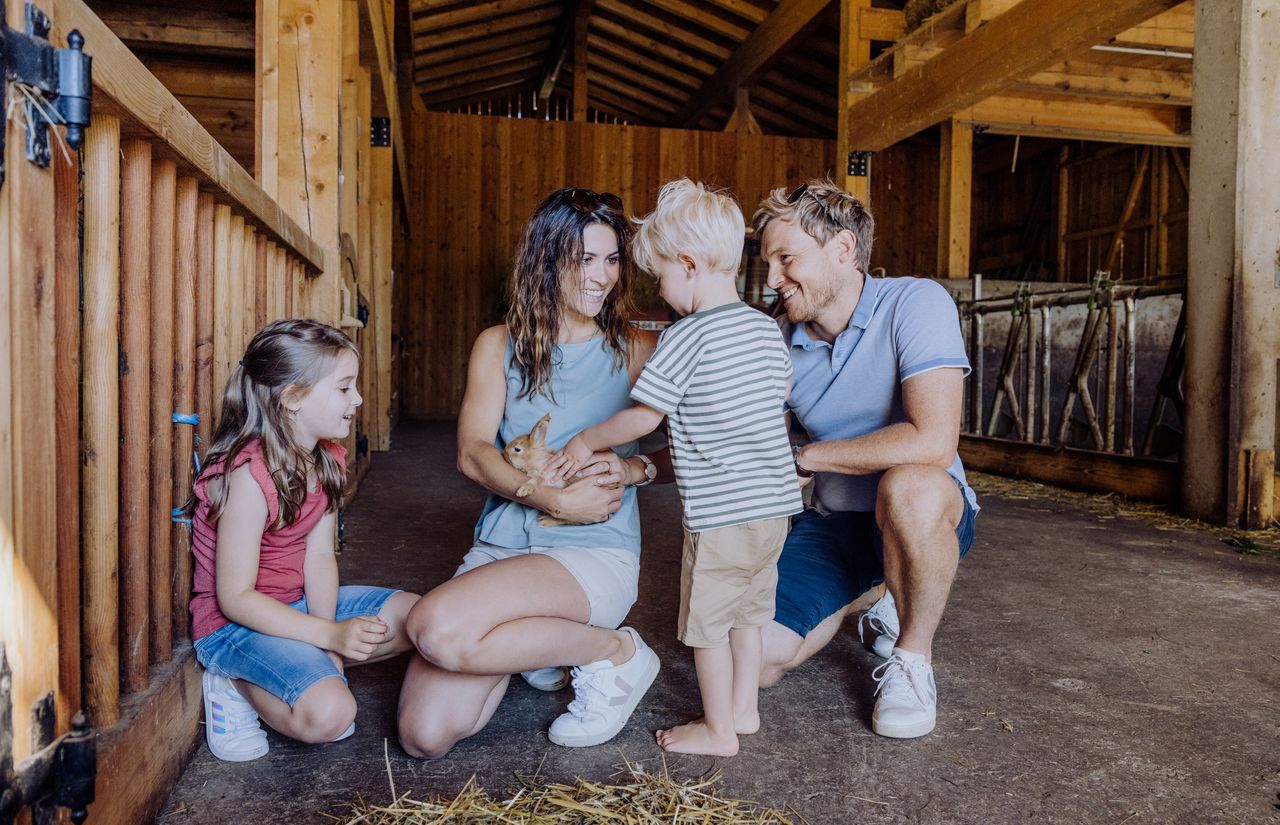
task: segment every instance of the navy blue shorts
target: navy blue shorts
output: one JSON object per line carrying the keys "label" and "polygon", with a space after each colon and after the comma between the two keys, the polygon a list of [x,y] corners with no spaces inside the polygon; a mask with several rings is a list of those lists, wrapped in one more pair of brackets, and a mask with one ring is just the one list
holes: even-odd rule
{"label": "navy blue shorts", "polygon": [[[873,512],[841,512],[823,516],[812,509],[796,516],[778,562],[778,579],[774,621],[804,637],[825,619],[851,603],[868,590],[884,581],[883,540]],[[964,513],[955,531],[959,544],[959,555],[962,559],[973,545],[976,512],[962,490]]]}

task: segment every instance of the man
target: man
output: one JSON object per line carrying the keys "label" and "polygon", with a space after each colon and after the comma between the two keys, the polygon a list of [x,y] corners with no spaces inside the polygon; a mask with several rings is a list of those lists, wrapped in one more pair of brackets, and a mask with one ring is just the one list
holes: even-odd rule
{"label": "man", "polygon": [[875,223],[860,201],[829,182],[818,179],[785,195],[780,188],[762,202],[753,219],[771,286],[787,310],[783,330],[795,370],[788,407],[812,440],[795,454],[797,473],[815,478],[811,508],[796,519],[780,558],[775,619],[765,627],[762,685],[770,685],[829,643],[859,597],[884,580],[888,592],[858,623],[880,634],[872,648],[888,659],[871,674],[877,683],[872,730],[890,738],[925,736],[936,724],[936,689],[931,662],[933,636],[939,625],[959,558],[972,546],[976,498],[966,483],[957,450],[964,377],[969,370],[954,303],[942,286],[928,279],[867,277]]}

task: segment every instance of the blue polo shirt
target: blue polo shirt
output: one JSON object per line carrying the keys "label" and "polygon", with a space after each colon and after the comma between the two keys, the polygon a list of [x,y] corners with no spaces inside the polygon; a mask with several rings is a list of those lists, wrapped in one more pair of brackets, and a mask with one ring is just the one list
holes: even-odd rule
{"label": "blue polo shirt", "polygon": [[[810,337],[806,324],[782,323],[783,337],[789,342],[794,374],[787,406],[813,441],[851,439],[907,420],[902,406],[901,382],[916,375],[938,368],[961,368],[967,376],[970,370],[954,301],[942,285],[928,278],[874,278],[866,277],[860,299],[846,329],[831,343]],[[860,475],[820,473],[816,476],[813,505],[819,512],[875,511],[876,489],[882,474]],[[958,454],[947,470],[961,486],[971,505],[977,510],[976,496],[967,483]]]}

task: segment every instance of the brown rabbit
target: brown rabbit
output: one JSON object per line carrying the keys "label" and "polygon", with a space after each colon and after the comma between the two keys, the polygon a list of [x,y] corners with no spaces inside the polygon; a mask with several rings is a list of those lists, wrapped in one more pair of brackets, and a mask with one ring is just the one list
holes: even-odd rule
{"label": "brown rabbit", "polygon": [[[544,484],[557,488],[565,487],[563,480],[549,480],[545,474],[546,465],[556,452],[546,446],[546,434],[551,418],[551,413],[547,413],[534,426],[528,434],[517,436],[503,450],[504,457],[516,469],[526,473],[528,480],[517,489],[516,496],[522,498],[528,496]],[[538,526],[549,527],[572,523],[554,517],[541,512],[538,517]]]}

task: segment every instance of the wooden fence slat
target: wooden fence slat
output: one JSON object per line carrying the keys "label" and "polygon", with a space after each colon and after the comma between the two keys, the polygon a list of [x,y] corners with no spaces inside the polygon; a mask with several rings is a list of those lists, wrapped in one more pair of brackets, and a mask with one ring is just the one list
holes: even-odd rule
{"label": "wooden fence slat", "polygon": [[230,373],[232,341],[232,330],[230,312],[232,288],[231,257],[231,208],[224,204],[217,204],[214,208],[213,247],[213,285],[212,296],[213,339],[212,390],[211,397],[212,431],[216,432],[222,397]]}
{"label": "wooden fence slat", "polygon": [[59,667],[58,717],[67,721],[81,706],[81,591],[80,526],[80,383],[81,377],[80,338],[80,168],[78,158],[71,153],[53,152],[53,165],[55,180],[55,236],[56,248],[55,275],[55,374],[57,466],[57,508]]}
{"label": "wooden fence slat", "polygon": [[[197,348],[196,327],[197,230],[199,194],[197,179],[184,177],[177,181],[175,227],[174,335],[172,358],[173,393],[172,406],[174,413],[189,414],[195,412],[195,388]],[[172,636],[175,641],[189,637],[187,611],[192,585],[189,526],[169,520],[169,526],[173,555],[171,583],[171,616]],[[171,508],[182,507],[191,493],[193,464],[192,459],[195,430],[191,425],[175,424],[173,431],[171,477]]]}
{"label": "wooden fence slat", "polygon": [[255,240],[256,244],[255,267],[255,301],[254,330],[260,329],[267,323],[269,314],[268,305],[268,238],[262,234],[258,234]]}
{"label": "wooden fence slat", "polygon": [[149,519],[150,525],[150,650],[152,662],[168,661],[172,653],[172,480],[174,345],[174,289],[175,255],[176,165],[172,160],[162,160],[153,164],[151,210],[151,302],[150,325],[151,351],[151,427]]}
{"label": "wooden fence slat", "polygon": [[115,117],[95,113],[93,128],[87,130],[84,151],[84,241],[82,365],[83,371],[83,466],[81,485],[83,593],[84,696],[92,724],[99,728],[114,725],[119,719],[118,585],[119,433],[119,367],[120,269],[119,246],[120,214],[120,123]]}
{"label": "wooden fence slat", "polygon": [[234,366],[243,355],[245,329],[247,322],[245,315],[246,272],[244,264],[245,230],[243,217],[233,213],[230,221],[229,232],[228,276],[230,287],[226,304],[215,308],[215,313],[226,313],[229,329],[228,374],[234,373]]}
{"label": "wooden fence slat", "polygon": [[196,232],[196,262],[195,279],[196,336],[194,357],[195,371],[195,412],[201,417],[195,432],[202,448],[206,450],[210,442],[214,418],[215,355],[214,308],[215,304],[214,271],[215,249],[215,202],[212,194],[202,193],[197,198]]}
{"label": "wooden fence slat", "polygon": [[149,532],[148,525],[150,376],[150,292],[148,280],[150,263],[150,214],[152,147],[147,140],[129,140],[124,143],[121,188],[121,212],[130,219],[120,221],[121,288],[120,307],[120,408],[121,424],[120,535],[120,588],[122,681],[125,692],[141,691],[148,685],[149,625]]}
{"label": "wooden fence slat", "polygon": [[391,337],[393,321],[392,223],[393,219],[392,166],[391,150],[387,148],[374,148],[371,153],[372,161],[370,196],[370,208],[372,219],[373,314],[371,334],[374,340],[372,363],[365,367],[376,375],[374,400],[370,406],[373,411],[374,428],[377,438],[370,448],[381,452],[390,449],[391,363]]}

